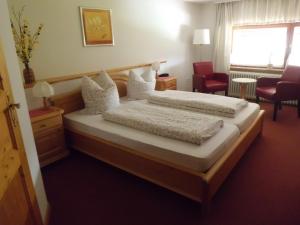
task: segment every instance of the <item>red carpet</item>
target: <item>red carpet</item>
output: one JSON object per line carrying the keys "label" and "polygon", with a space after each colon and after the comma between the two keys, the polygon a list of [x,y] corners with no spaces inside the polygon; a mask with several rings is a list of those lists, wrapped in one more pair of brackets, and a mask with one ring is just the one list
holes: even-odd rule
{"label": "red carpet", "polygon": [[201,215],[201,205],[187,199],[169,191],[130,175],[87,156],[75,152],[68,158],[43,169],[44,181],[49,201],[52,207],[51,225],[168,225],[198,225],[202,224],[217,225],[296,225],[300,224],[300,120],[297,116],[295,107],[284,106],[283,110],[279,112],[277,122],[271,122],[272,106],[265,103],[262,107],[267,110],[263,136],[255,141],[218,192],[213,200],[211,212],[205,216]]}

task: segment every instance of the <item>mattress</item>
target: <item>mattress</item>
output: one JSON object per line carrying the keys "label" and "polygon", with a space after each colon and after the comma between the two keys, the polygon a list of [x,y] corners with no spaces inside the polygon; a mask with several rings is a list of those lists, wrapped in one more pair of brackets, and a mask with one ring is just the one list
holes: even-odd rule
{"label": "mattress", "polygon": [[239,130],[234,124],[225,124],[223,128],[214,136],[199,146],[194,144],[155,135],[117,124],[104,120],[101,114],[97,115],[87,115],[82,112],[84,111],[77,111],[64,115],[64,122],[66,128],[74,129],[87,134],[124,146],[134,150],[165,161],[190,169],[201,172],[207,171],[226,151],[238,138],[240,134]]}
{"label": "mattress", "polygon": [[258,104],[254,103],[248,103],[248,105],[240,111],[237,114],[235,118],[221,117],[217,117],[222,119],[224,122],[236,125],[239,129],[241,133],[245,131],[252,123],[258,115],[260,111],[260,107]]}

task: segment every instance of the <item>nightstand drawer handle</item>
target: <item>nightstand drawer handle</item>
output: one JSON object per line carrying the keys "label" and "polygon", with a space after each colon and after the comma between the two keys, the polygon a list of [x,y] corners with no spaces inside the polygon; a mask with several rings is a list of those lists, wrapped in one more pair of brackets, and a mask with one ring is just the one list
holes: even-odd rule
{"label": "nightstand drawer handle", "polygon": [[41,128],[45,128],[47,126],[45,124],[41,124],[40,127]]}

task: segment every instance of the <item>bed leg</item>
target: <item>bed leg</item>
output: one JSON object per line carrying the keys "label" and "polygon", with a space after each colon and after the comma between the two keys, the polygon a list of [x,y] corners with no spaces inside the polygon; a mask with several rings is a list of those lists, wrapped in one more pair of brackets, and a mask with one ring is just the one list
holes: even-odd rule
{"label": "bed leg", "polygon": [[204,216],[210,213],[211,209],[211,201],[205,200],[207,201],[203,201],[201,204],[201,214]]}
{"label": "bed leg", "polygon": [[259,104],[260,102],[259,96],[256,96],[256,103]]}
{"label": "bed leg", "polygon": [[278,109],[281,110],[282,110],[282,102],[280,101],[278,105]]}
{"label": "bed leg", "polygon": [[[264,123],[264,119],[262,118],[260,122],[260,130],[258,134],[258,137],[261,137],[263,135]],[[263,116],[264,118],[264,115]]]}
{"label": "bed leg", "polygon": [[209,188],[209,184],[205,183],[204,190],[203,198],[201,204],[201,212],[203,216],[208,214],[210,212],[211,208],[211,198]]}

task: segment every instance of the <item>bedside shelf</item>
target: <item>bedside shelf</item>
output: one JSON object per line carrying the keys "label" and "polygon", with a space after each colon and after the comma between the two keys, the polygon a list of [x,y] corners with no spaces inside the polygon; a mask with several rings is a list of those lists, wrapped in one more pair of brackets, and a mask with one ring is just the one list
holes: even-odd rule
{"label": "bedside shelf", "polygon": [[33,110],[29,112],[31,120],[33,132],[35,140],[38,155],[41,167],[45,166],[62,158],[68,155],[70,151],[66,147],[64,135],[64,131],[63,122],[62,118],[63,110],[55,107],[51,107],[47,109],[39,109]]}
{"label": "bedside shelf", "polygon": [[168,77],[158,77],[156,80],[156,85],[155,90],[159,91],[170,90],[176,90],[177,88],[177,80],[175,76],[170,76]]}

